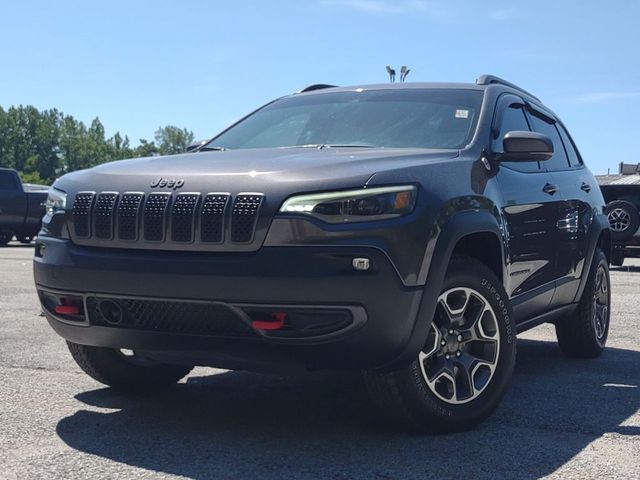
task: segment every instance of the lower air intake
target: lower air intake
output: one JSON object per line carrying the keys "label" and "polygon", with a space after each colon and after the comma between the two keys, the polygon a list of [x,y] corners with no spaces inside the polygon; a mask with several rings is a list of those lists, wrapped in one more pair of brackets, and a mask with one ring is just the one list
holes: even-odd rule
{"label": "lower air intake", "polygon": [[[226,304],[217,302],[201,302],[150,300],[123,298],[89,297],[87,301],[87,310],[91,324],[147,331],[170,333],[233,337],[245,337],[255,335],[251,327],[246,324],[236,310]],[[115,316],[114,311],[119,312]]]}

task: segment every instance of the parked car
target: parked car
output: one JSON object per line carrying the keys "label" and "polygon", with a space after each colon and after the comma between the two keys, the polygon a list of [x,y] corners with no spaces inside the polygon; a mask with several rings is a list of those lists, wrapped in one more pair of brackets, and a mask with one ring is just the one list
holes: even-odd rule
{"label": "parked car", "polygon": [[45,203],[49,187],[29,184],[23,185],[19,176],[15,170],[0,168],[0,247],[6,245],[14,236],[22,243],[30,243],[41,228],[41,220],[45,213]]}
{"label": "parked car", "polygon": [[640,258],[640,175],[634,175],[618,179],[612,183],[600,187],[607,205],[606,210],[610,224],[613,243],[612,250],[612,264],[619,266],[623,265],[624,259],[628,257]]}
{"label": "parked car", "polygon": [[518,333],[545,322],[554,322],[561,350],[571,357],[597,357],[605,347],[609,326],[610,285],[609,280],[610,232],[603,197],[563,124],[539,99],[507,81],[485,74],[473,84],[408,83],[347,87],[313,86],[265,105],[190,154],[120,161],[65,175],[51,189],[46,217],[35,250],[35,283],[49,325],[67,341],[72,356],[84,371],[98,381],[124,391],[165,387],[178,381],[196,365],[248,370],[342,369],[363,370],[367,387],[380,410],[408,427],[424,431],[455,431],[475,426],[493,412],[507,388],[513,372]]}

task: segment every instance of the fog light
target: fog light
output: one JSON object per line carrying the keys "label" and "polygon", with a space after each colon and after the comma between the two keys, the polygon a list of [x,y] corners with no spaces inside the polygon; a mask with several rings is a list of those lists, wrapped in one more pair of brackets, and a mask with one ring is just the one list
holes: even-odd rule
{"label": "fog light", "polygon": [[354,258],[352,261],[352,265],[355,271],[365,271],[369,270],[370,266],[370,259],[366,258]]}
{"label": "fog light", "polygon": [[41,243],[40,244],[36,243],[35,248],[35,256],[39,258],[42,258],[44,255],[46,247],[46,245]]}

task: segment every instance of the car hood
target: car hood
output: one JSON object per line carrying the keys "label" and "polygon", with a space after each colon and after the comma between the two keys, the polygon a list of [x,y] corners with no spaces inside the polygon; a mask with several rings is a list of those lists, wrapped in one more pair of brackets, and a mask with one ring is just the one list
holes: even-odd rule
{"label": "car hood", "polygon": [[98,191],[112,190],[121,191],[149,191],[151,184],[159,179],[182,180],[179,191],[225,191],[233,193],[249,191],[280,193],[288,194],[310,190],[350,188],[364,186],[369,178],[376,173],[448,160],[458,156],[457,150],[366,148],[278,148],[204,152],[116,161],[66,175],[54,185],[65,191],[93,190]]}

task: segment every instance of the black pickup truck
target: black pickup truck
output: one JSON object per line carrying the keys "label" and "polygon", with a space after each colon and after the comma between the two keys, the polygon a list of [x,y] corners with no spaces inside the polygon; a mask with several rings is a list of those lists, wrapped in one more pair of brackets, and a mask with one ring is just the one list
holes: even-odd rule
{"label": "black pickup truck", "polygon": [[40,228],[41,220],[45,213],[45,202],[47,198],[48,187],[37,185],[23,184],[18,174],[15,170],[0,168],[0,247],[5,246],[14,236],[23,243],[29,243],[36,235]]}

